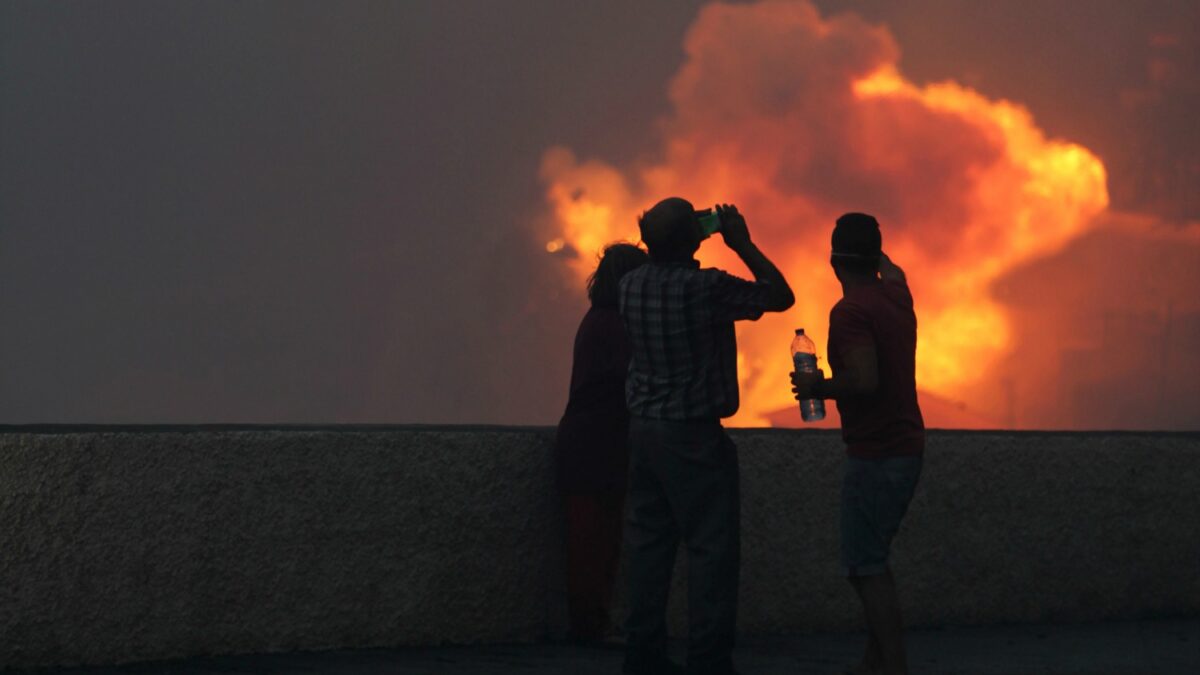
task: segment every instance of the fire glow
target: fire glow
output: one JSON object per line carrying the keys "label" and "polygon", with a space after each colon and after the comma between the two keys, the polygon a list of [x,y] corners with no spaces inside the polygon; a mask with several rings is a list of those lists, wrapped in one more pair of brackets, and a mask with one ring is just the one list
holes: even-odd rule
{"label": "fire glow", "polygon": [[[718,202],[736,203],[747,217],[754,240],[791,281],[798,303],[789,312],[738,326],[742,406],[732,425],[764,425],[772,413],[795,405],[788,388],[787,345],[794,327],[806,327],[824,352],[829,310],[841,294],[828,264],[829,234],[835,217],[849,210],[876,214],[883,228],[885,251],[909,271],[919,319],[918,388],[955,401],[980,400],[979,389],[996,386],[987,373],[1013,346],[1008,314],[991,295],[991,284],[1019,264],[1052,253],[1083,234],[1108,203],[1104,165],[1080,145],[1046,138],[1025,108],[1013,102],[992,99],[952,81],[917,87],[898,71],[899,51],[889,31],[850,14],[824,18],[808,2],[766,2],[750,5],[711,4],[702,10],[685,38],[686,59],[668,88],[673,111],[662,124],[663,142],[652,160],[620,168],[599,160],[580,160],[568,149],[556,146],[544,154],[542,172],[552,216],[544,236],[547,252],[577,251],[569,263],[580,281],[594,269],[596,252],[613,240],[637,241],[636,216],[664,196],[679,195],[704,208]],[[746,276],[745,269],[717,238],[701,246],[701,261]]]}

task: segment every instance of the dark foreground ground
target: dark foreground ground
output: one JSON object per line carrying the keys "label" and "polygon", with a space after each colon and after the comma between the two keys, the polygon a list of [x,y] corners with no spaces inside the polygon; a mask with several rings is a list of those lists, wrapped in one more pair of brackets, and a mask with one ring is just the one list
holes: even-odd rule
{"label": "dark foreground ground", "polygon": [[[1184,619],[1068,625],[1047,625],[929,629],[911,632],[909,641],[910,669],[913,675],[1023,675],[1027,674],[1200,675],[1200,618]],[[337,675],[418,674],[478,675],[498,673],[591,675],[620,673],[620,646],[586,647],[557,644],[448,647],[274,654],[203,658],[115,667],[43,670],[38,673],[105,675],[288,673],[329,673]],[[826,675],[836,673],[856,659],[864,639],[859,634],[811,634],[791,637],[744,639],[734,655],[742,675]],[[683,644],[671,645],[680,654]]]}

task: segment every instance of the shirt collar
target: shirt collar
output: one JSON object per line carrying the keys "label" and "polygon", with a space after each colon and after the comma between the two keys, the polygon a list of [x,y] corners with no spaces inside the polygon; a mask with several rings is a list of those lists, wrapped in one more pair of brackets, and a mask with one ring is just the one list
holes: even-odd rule
{"label": "shirt collar", "polygon": [[697,260],[693,259],[686,261],[679,261],[661,262],[651,261],[651,264],[659,267],[678,268],[682,268],[699,269],[701,263]]}

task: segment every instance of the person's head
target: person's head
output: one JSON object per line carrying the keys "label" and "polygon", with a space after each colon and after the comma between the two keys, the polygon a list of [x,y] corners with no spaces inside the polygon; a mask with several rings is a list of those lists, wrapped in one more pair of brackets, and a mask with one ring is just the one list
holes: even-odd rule
{"label": "person's head", "polygon": [[831,264],[839,280],[851,278],[874,278],[879,270],[881,251],[881,235],[878,223],[874,217],[868,214],[852,212],[845,214],[838,218],[832,235],[832,245]]}
{"label": "person's head", "polygon": [[646,244],[651,259],[657,262],[674,262],[691,260],[702,239],[700,223],[691,203],[681,198],[671,197],[661,201],[642,214],[638,221],[642,241]]}
{"label": "person's head", "polygon": [[621,242],[608,245],[601,254],[599,264],[587,281],[587,290],[589,299],[594,307],[616,308],[618,303],[619,282],[626,273],[648,262],[648,254],[636,245]]}

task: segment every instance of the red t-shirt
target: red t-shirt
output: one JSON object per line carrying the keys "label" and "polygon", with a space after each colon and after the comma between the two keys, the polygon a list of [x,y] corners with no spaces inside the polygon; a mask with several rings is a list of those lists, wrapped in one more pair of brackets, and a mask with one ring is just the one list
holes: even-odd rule
{"label": "red t-shirt", "polygon": [[845,355],[857,345],[874,345],[878,360],[878,388],[873,394],[838,400],[837,405],[841,417],[843,436],[849,456],[871,459],[923,454],[925,436],[923,420],[918,404],[915,383],[916,320],[911,293],[904,281],[878,281],[850,288],[830,313],[829,361],[834,377],[845,367]]}

